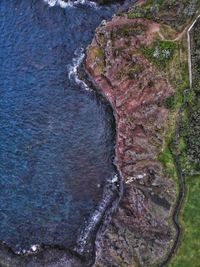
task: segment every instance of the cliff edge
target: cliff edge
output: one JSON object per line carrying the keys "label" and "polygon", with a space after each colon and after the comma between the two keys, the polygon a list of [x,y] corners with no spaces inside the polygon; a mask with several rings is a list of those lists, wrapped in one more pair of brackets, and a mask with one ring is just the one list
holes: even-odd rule
{"label": "cliff edge", "polygon": [[163,261],[171,249],[177,236],[176,229],[172,220],[178,192],[176,171],[172,157],[170,153],[169,140],[175,131],[180,102],[176,98],[177,90],[182,91],[188,87],[188,78],[183,79],[183,75],[187,72],[187,55],[185,37],[187,25],[195,15],[197,1],[183,2],[177,1],[140,1],[127,12],[113,17],[112,21],[108,22],[103,21],[96,31],[95,36],[87,51],[84,66],[87,73],[100,91],[108,100],[112,106],[116,121],[116,157],[115,161],[124,183],[124,194],[119,206],[106,230],[97,243],[96,267],[110,267],[157,266]]}

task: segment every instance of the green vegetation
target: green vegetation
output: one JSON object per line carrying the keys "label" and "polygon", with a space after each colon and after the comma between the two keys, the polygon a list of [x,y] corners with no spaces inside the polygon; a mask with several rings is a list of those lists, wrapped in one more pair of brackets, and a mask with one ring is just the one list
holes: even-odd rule
{"label": "green vegetation", "polygon": [[193,43],[193,47],[195,47],[192,52],[192,62],[193,80],[193,85],[195,93],[199,96],[200,94],[200,20],[198,20],[195,26],[192,38]]}
{"label": "green vegetation", "polygon": [[90,55],[89,55],[91,60],[94,62],[94,69],[97,75],[98,73],[98,75],[102,74],[103,71],[105,66],[104,57],[104,53],[102,49],[96,46],[95,46],[90,49]]}
{"label": "green vegetation", "polygon": [[141,6],[133,6],[135,7],[131,9],[128,14],[128,18],[132,19],[135,18],[140,18],[145,17],[143,18],[153,19],[160,8],[163,5],[164,1],[165,0],[148,0]]}
{"label": "green vegetation", "polygon": [[193,82],[193,90],[187,95],[185,109],[185,115],[183,129],[182,134],[186,145],[186,149],[183,162],[185,163],[186,168],[187,172],[191,174],[191,173],[200,172],[200,101],[199,97],[200,93],[200,66],[199,62],[200,56],[200,29],[199,31],[200,22],[197,22],[193,33],[192,40],[192,60]]}
{"label": "green vegetation", "polygon": [[159,159],[163,166],[165,171],[166,175],[173,178],[176,183],[178,188],[178,179],[172,153],[180,154],[184,145],[181,141],[180,147],[174,142],[175,136],[175,131],[177,124],[178,111],[183,102],[183,94],[184,90],[189,88],[189,84],[187,62],[187,48],[181,43],[177,43],[168,41],[164,41],[160,40],[155,42],[153,47],[149,49],[151,53],[147,54],[151,57],[153,52],[158,44],[161,54],[163,49],[168,49],[171,51],[171,55],[168,59],[164,58],[164,64],[161,56],[160,60],[156,60],[152,59],[152,62],[160,69],[158,70],[163,70],[163,75],[166,75],[171,84],[175,90],[171,96],[167,97],[164,104],[169,109],[169,113],[168,126],[164,135],[163,146],[162,151],[159,156]]}
{"label": "green vegetation", "polygon": [[186,144],[184,138],[181,136],[179,140],[178,148],[180,155],[182,152],[183,154],[186,149]]}
{"label": "green vegetation", "polygon": [[[177,181],[176,169],[174,165],[172,153],[179,155],[182,167],[186,180],[186,196],[180,217],[183,232],[181,238],[180,246],[168,266],[171,267],[200,267],[200,210],[198,205],[200,197],[200,102],[200,20],[194,32],[193,45],[195,45],[195,50],[192,55],[193,67],[193,89],[189,94],[184,96],[184,92],[189,88],[189,79],[187,56],[186,36],[178,43],[160,40],[155,42],[152,47],[144,47],[141,52],[157,67],[164,72],[175,90],[174,94],[166,99],[165,105],[169,110],[169,114],[168,127],[165,133],[162,151],[159,156],[159,160],[163,165],[166,174],[173,178]],[[178,31],[182,31],[195,14],[196,10],[200,7],[200,0],[187,0],[179,1],[171,0],[167,1],[157,0],[147,0],[144,4],[136,6],[129,10],[128,15],[129,19],[142,17],[156,21],[160,21],[165,23],[160,32],[163,37],[172,40],[176,38],[176,34],[174,30]],[[186,98],[186,102],[183,108],[183,124],[178,142],[178,144],[174,141],[177,118],[177,112],[183,103]]]}
{"label": "green vegetation", "polygon": [[200,1],[198,0],[184,0],[180,1],[172,0],[164,1],[166,0],[147,0],[141,5],[136,5],[131,8],[128,13],[128,18],[132,19],[135,18],[144,18],[149,19],[160,22],[164,22],[165,24],[169,25],[175,29],[181,31],[185,26],[188,22],[188,19],[191,19],[195,14],[196,8],[200,5]]}
{"label": "green vegetation", "polygon": [[145,26],[143,24],[139,23],[134,23],[134,25],[129,24],[125,25],[122,26],[124,27],[120,27],[116,29],[114,29],[111,33],[111,39],[122,38],[128,38],[134,35],[139,35],[143,33],[145,29]]}
{"label": "green vegetation", "polygon": [[168,267],[200,267],[200,212],[198,204],[200,197],[200,174],[199,176],[200,168],[200,104],[199,95],[200,81],[199,77],[200,73],[199,62],[200,55],[199,51],[200,45],[199,29],[195,30],[196,36],[194,36],[193,45],[194,48],[192,52],[193,64],[193,84],[196,86],[185,95],[185,103],[183,113],[183,122],[181,134],[179,141],[179,152],[182,168],[186,178],[186,196],[184,206],[180,218],[183,227],[182,228],[183,231],[180,245],[175,255]]}
{"label": "green vegetation", "polygon": [[[200,136],[198,132],[200,123],[193,119],[191,121],[191,117],[196,117],[194,109],[188,108],[194,106],[196,95],[192,92],[186,96],[186,104],[184,107],[184,126],[182,129],[182,133],[179,139],[179,143],[175,144],[174,140],[175,134],[174,136],[177,119],[177,112],[183,102],[183,92],[189,88],[187,60],[187,47],[182,43],[177,43],[171,57],[171,58],[165,62],[164,71],[168,78],[168,79],[176,90],[173,95],[167,98],[165,102],[166,107],[169,109],[169,113],[168,127],[164,137],[163,149],[159,156],[159,159],[163,166],[166,174],[170,177],[173,177],[175,182],[177,183],[177,176],[172,154],[175,153],[180,156],[182,164],[182,169],[186,171],[186,160],[188,160],[188,145],[190,141],[194,143],[193,149],[197,147],[195,145],[200,141],[195,134],[196,132]],[[186,174],[186,186],[187,194],[180,218],[182,225],[183,232],[181,242],[177,252],[168,266],[171,267],[200,267],[200,214],[198,204],[200,197],[200,176],[190,176]],[[152,61],[158,67],[161,62]],[[192,131],[194,134],[193,141],[190,139]],[[200,110],[200,106],[198,107],[196,111]],[[190,133],[190,137],[189,137],[188,133]]]}
{"label": "green vegetation", "polygon": [[166,145],[164,149],[160,154],[159,156],[159,160],[162,164],[164,168],[165,175],[168,177],[174,178],[172,179],[177,182],[178,177],[177,179],[176,169],[174,163],[173,157],[171,152],[168,146],[168,143],[164,144]]}
{"label": "green vegetation", "polygon": [[[186,198],[179,218],[182,228],[182,233],[180,245],[175,255],[172,259],[168,266],[171,267],[200,267],[200,210],[198,204],[200,197],[200,99],[200,22],[194,33],[193,42],[195,46],[195,50],[192,55],[193,67],[193,81],[194,89],[188,95],[184,97],[184,91],[189,90],[189,78],[187,56],[187,43],[186,36],[179,35],[180,39],[177,38],[177,31],[182,31],[190,22],[200,4],[200,0],[187,0],[179,1],[171,0],[167,1],[161,0],[147,0],[144,4],[135,6],[128,11],[128,18],[144,18],[163,23],[160,29],[159,35],[151,47],[143,47],[139,51],[149,60],[165,75],[172,86],[175,90],[172,95],[165,100],[165,105],[169,110],[168,126],[164,134],[162,150],[159,155],[159,159],[163,166],[166,176],[172,177],[178,188],[178,178],[173,158],[173,154],[179,155],[182,168],[186,181]],[[177,124],[178,112],[186,97],[186,102],[183,108],[183,124],[178,142],[175,142],[175,132]],[[134,33],[131,29],[125,29],[125,31],[118,31],[118,36],[128,37]],[[130,77],[135,75],[135,70],[130,68]],[[115,52],[120,54],[120,50]],[[128,70],[126,70],[126,75],[128,74]]]}
{"label": "green vegetation", "polygon": [[165,99],[165,104],[166,108],[170,109],[174,109],[176,105],[176,100],[175,95],[172,95],[170,96]]}
{"label": "green vegetation", "polygon": [[187,104],[187,110],[188,108],[187,117],[187,122],[184,128],[184,134],[187,150],[187,163],[192,167],[193,171],[200,171],[200,103],[199,99],[194,99],[194,102],[191,104]]}
{"label": "green vegetation", "polygon": [[200,198],[200,176],[189,176],[186,178],[187,192],[183,210],[181,215],[181,219],[184,227],[181,242],[175,257],[173,258],[171,263],[167,266],[172,267],[200,267],[200,222],[199,200]]}
{"label": "green vegetation", "polygon": [[162,69],[166,67],[170,60],[172,59],[176,49],[177,49],[177,46],[175,42],[171,41],[168,41],[156,40],[152,47],[143,47],[141,50],[145,57],[155,64],[158,67]]}

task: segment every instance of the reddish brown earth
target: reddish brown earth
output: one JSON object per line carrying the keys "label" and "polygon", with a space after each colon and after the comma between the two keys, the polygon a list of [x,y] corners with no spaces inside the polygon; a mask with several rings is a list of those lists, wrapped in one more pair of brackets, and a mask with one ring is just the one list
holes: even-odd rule
{"label": "reddish brown earth", "polygon": [[95,37],[87,50],[86,58],[84,63],[86,71],[93,80],[102,93],[109,101],[113,108],[116,120],[117,133],[116,148],[116,164],[124,182],[124,193],[120,204],[105,232],[97,243],[96,267],[118,267],[149,266],[161,261],[173,243],[174,231],[170,217],[175,199],[175,187],[171,178],[165,175],[161,164],[158,160],[158,156],[162,149],[163,136],[167,126],[168,112],[164,105],[165,99],[173,93],[173,89],[163,74],[156,69],[143,55],[140,48],[144,45],[149,45],[154,41],[159,28],[159,24],[143,19],[129,19],[125,17],[114,17],[111,22],[103,22],[96,32]]}

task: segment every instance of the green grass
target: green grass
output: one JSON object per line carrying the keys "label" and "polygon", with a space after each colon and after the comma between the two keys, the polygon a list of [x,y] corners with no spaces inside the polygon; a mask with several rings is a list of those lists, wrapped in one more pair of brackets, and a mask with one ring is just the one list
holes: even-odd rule
{"label": "green grass", "polygon": [[153,17],[152,11],[152,7],[154,7],[154,10],[159,10],[165,1],[163,0],[148,0],[141,6],[143,7],[137,6],[135,6],[135,7],[129,10],[128,14],[128,18],[132,19],[137,18],[141,18],[146,17],[144,18],[152,19]]}
{"label": "green grass", "polygon": [[154,42],[154,44],[150,47],[143,47],[141,50],[145,57],[155,64],[158,67],[162,69],[164,69],[172,58],[173,58],[173,56],[177,47],[177,45],[175,42],[171,41],[166,41],[158,40]]}
{"label": "green grass", "polygon": [[175,256],[172,260],[168,267],[200,267],[200,210],[199,206],[200,196],[200,176],[191,176],[186,178],[186,182],[187,194],[185,201],[184,207],[183,211],[181,215],[181,221],[183,222],[184,230],[182,237],[181,243]]}
{"label": "green grass", "polygon": [[175,108],[176,104],[176,100],[175,95],[172,95],[168,97],[165,99],[165,107],[172,110],[173,109]]}
{"label": "green grass", "polygon": [[186,148],[186,144],[184,138],[181,136],[179,140],[179,152],[182,153],[184,152]]}
{"label": "green grass", "polygon": [[[179,218],[181,223],[183,233],[182,234],[180,245],[174,257],[168,265],[168,267],[200,267],[200,211],[199,207],[200,193],[200,175],[192,176],[189,174],[194,169],[194,164],[188,161],[188,145],[186,141],[187,137],[190,133],[188,130],[188,125],[190,124],[188,121],[188,116],[191,112],[190,107],[196,103],[196,97],[193,90],[186,96],[186,104],[184,105],[182,130],[178,146],[178,150],[181,162],[182,168],[186,175],[186,196],[182,210]],[[182,102],[181,92],[189,88],[188,77],[188,68],[186,62],[186,57],[183,45],[179,53],[175,53],[175,60],[172,61],[167,68],[169,74],[171,71],[171,82],[176,89],[176,96],[178,100],[177,103]],[[197,138],[195,142],[199,140]]]}
{"label": "green grass", "polygon": [[[174,257],[168,265],[168,267],[200,267],[200,210],[199,206],[200,196],[200,176],[188,176],[186,179],[186,198],[179,218],[182,226],[183,232],[181,239],[180,245]],[[183,91],[189,88],[187,61],[187,55],[183,45],[179,44],[177,50],[175,50],[173,57],[167,65],[165,69],[169,80],[176,90],[173,96],[166,99],[166,107],[169,108],[170,115],[167,132],[165,134],[163,149],[159,156],[159,160],[163,165],[166,174],[174,178],[177,183],[176,171],[170,149],[169,150],[170,144],[173,141],[174,135],[175,124],[177,116],[177,111],[183,101]],[[173,146],[173,150],[181,156],[182,167],[184,170],[186,160],[185,155],[187,147],[186,146],[185,139],[181,134],[177,148]],[[193,93],[187,95],[187,102],[193,102],[194,100]],[[185,117],[187,117],[187,110],[184,110]]]}
{"label": "green grass", "polygon": [[159,154],[159,158],[158,158],[159,160],[162,164],[164,168],[165,175],[168,175],[166,176],[173,178],[176,182],[177,180],[176,169],[174,163],[172,155],[170,150],[167,145],[164,150]]}
{"label": "green grass", "polygon": [[159,156],[159,161],[163,164],[165,174],[170,177],[175,181],[177,187],[178,189],[178,179],[173,159],[172,152],[176,154],[181,154],[185,147],[184,139],[179,140],[179,144],[175,146],[174,141],[175,130],[177,121],[178,111],[183,101],[183,91],[188,88],[189,84],[188,78],[187,59],[187,51],[182,44],[172,42],[168,45],[169,42],[165,42],[161,41],[162,45],[159,46],[164,49],[172,46],[173,51],[171,57],[165,63],[167,64],[163,67],[164,69],[164,75],[166,75],[171,84],[175,90],[173,94],[165,99],[165,107],[169,109],[169,117],[165,134],[164,135],[162,151]]}
{"label": "green grass", "polygon": [[98,75],[102,74],[105,67],[104,56],[104,51],[100,48],[98,46],[94,46],[90,48],[90,51],[89,56],[90,60],[94,62],[94,67],[93,65],[94,70]]}

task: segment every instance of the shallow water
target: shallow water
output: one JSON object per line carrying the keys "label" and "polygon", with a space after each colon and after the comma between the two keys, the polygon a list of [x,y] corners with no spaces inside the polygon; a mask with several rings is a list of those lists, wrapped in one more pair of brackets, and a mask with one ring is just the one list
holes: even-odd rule
{"label": "shallow water", "polygon": [[75,8],[50,7],[41,0],[1,0],[0,7],[0,141],[0,240],[5,241],[15,252],[30,248],[34,244],[43,244],[59,245],[74,249],[80,233],[100,202],[105,182],[113,176],[115,172],[112,162],[114,139],[113,127],[114,122],[110,107],[98,96],[94,93],[87,91],[68,77],[69,71],[74,58],[79,50],[86,47],[90,43],[95,29],[102,19],[110,18],[115,8],[107,7],[97,8],[84,5],[80,5]]}

